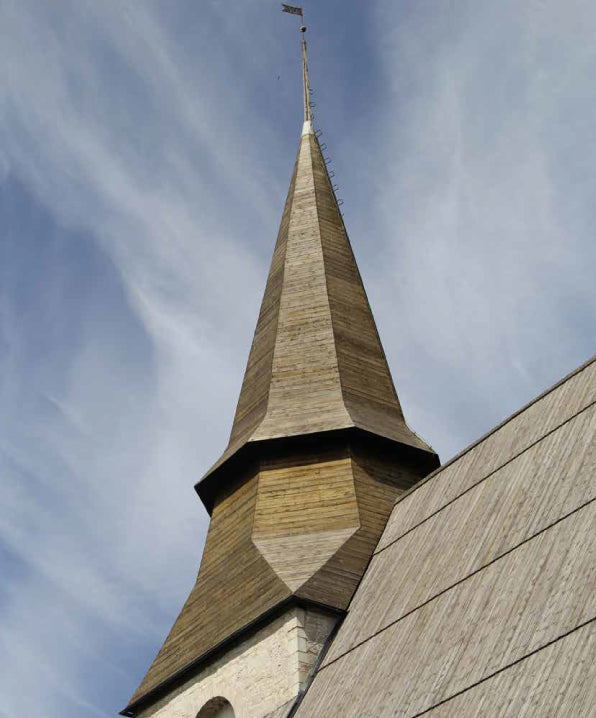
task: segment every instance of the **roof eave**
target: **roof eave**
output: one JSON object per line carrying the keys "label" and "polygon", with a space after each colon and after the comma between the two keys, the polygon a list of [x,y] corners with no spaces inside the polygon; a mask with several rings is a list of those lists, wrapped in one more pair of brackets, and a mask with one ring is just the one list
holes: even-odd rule
{"label": "roof eave", "polygon": [[415,444],[379,435],[357,426],[352,426],[323,431],[249,441],[240,446],[236,451],[222,457],[195,485],[195,490],[210,515],[211,515],[218,495],[242,482],[251,473],[250,469],[265,455],[269,456],[298,448],[311,448],[319,446],[330,447],[348,443],[365,443],[368,447],[384,453],[388,453],[403,458],[407,456],[414,458],[419,462],[423,472],[432,471],[440,465],[439,457],[431,448],[425,449]]}
{"label": "roof eave", "polygon": [[131,700],[127,706],[119,712],[119,715],[130,717],[137,716],[140,712],[156,702],[175,686],[181,684],[195,674],[205,664],[233,644],[244,638],[249,634],[257,631],[270,620],[292,606],[296,606],[306,608],[311,607],[340,617],[344,615],[346,611],[308,599],[302,598],[294,594],[261,614],[244,626],[207,651],[195,658],[180,669],[134,700]]}

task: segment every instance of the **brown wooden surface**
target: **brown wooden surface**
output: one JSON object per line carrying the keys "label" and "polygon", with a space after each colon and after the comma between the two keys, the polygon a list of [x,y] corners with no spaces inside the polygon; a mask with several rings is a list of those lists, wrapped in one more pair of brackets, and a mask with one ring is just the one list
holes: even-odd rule
{"label": "brown wooden surface", "polygon": [[287,587],[276,575],[252,543],[251,538],[258,479],[256,475],[226,498],[215,508],[210,525],[197,582],[151,667],[132,698],[132,702],[256,617],[291,594]]}
{"label": "brown wooden surface", "polygon": [[424,450],[431,450],[406,425],[358,269],[330,182],[317,139],[311,134],[302,137],[252,345],[228,447],[211,471],[218,467],[248,441],[256,441],[356,426],[366,430]]}
{"label": "brown wooden surface", "polygon": [[391,510],[395,497],[412,486],[420,477],[413,468],[374,459],[362,451],[351,452],[351,461],[354,487],[358,503],[359,529],[353,536],[349,537],[337,551],[297,592],[300,597],[336,606],[341,609],[346,608],[377,544]]}
{"label": "brown wooden surface", "polygon": [[[138,698],[291,595],[342,609],[347,606],[381,534],[396,497],[426,473],[434,453],[406,425],[317,139],[311,134],[302,136],[228,447],[217,467],[248,442],[309,435],[356,427],[418,450],[418,459],[395,454],[373,459],[365,448],[352,449],[346,438],[340,453],[323,444],[312,456],[289,449],[280,457],[258,456],[253,478],[241,483],[248,467],[240,465],[235,488],[225,480],[214,509],[198,580],[170,633],[132,701]],[[363,433],[362,446],[372,439]]]}
{"label": "brown wooden surface", "polygon": [[297,158],[293,172],[280,226],[253,340],[235,415],[228,449],[233,451],[251,436],[264,418],[267,408],[274,350],[276,341],[280,302],[283,283],[290,215],[293,203],[298,162]]}
{"label": "brown wooden surface", "polygon": [[252,537],[253,542],[277,574],[292,591],[296,591],[322,567],[360,527],[351,459],[348,455],[338,459],[264,471],[260,474],[257,500]]}
{"label": "brown wooden surface", "polygon": [[264,460],[249,479],[224,495],[214,509],[197,582],[159,653],[132,699],[131,703],[282,601],[293,595],[338,609],[346,607],[358,584],[382,532],[396,497],[422,477],[416,461],[381,459],[369,456],[362,445],[355,449],[346,444],[342,448],[307,450]]}
{"label": "brown wooden surface", "polygon": [[[349,607],[348,614],[297,713],[297,718],[414,716],[430,710],[429,715],[518,715],[511,706],[522,706],[531,716],[591,715],[575,711],[591,705],[585,696],[596,681],[595,662],[586,663],[588,634],[596,621],[596,480],[596,373],[590,365],[485,439],[491,450],[480,444],[397,502],[379,546]],[[549,675],[563,693],[544,683],[542,671]],[[460,485],[442,476],[447,472],[463,481]],[[532,686],[536,696],[526,694],[519,686]],[[473,465],[475,480],[466,480]]]}

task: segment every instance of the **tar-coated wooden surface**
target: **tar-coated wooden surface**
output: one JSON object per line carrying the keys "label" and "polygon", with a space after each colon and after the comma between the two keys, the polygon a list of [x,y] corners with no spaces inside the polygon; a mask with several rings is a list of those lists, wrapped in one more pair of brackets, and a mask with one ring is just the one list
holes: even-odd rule
{"label": "tar-coated wooden surface", "polygon": [[380,544],[350,605],[348,615],[298,711],[297,718],[336,718],[433,715],[444,716],[594,716],[594,703],[589,700],[596,678],[596,665],[588,657],[596,615],[596,367],[591,363],[409,494],[397,502]]}
{"label": "tar-coated wooden surface", "polygon": [[150,669],[132,698],[132,702],[241,627],[266,610],[290,595],[289,589],[276,575],[252,543],[251,536],[258,481],[257,474],[216,506],[210,525],[197,582]]}
{"label": "tar-coated wooden surface", "polygon": [[297,591],[323,566],[360,527],[358,506],[354,484],[352,461],[349,455],[333,460],[274,469],[260,473],[252,536],[253,542],[276,573],[292,591]]}
{"label": "tar-coated wooden surface", "polygon": [[377,544],[397,496],[421,478],[415,459],[410,463],[370,457],[362,446],[355,449],[346,445],[341,449],[322,449],[263,461],[252,477],[222,498],[214,508],[197,582],[171,631],[131,703],[230,636],[291,595],[339,609],[345,609]]}
{"label": "tar-coated wooden surface", "polygon": [[311,134],[302,137],[257,324],[228,447],[212,470],[219,466],[246,442],[332,430],[355,426],[425,450],[429,448],[406,425],[369,304],[316,137]]}
{"label": "tar-coated wooden surface", "polygon": [[351,452],[352,477],[358,508],[359,530],[346,539],[334,555],[329,558],[322,568],[298,589],[297,593],[300,597],[336,606],[343,609],[347,607],[349,601],[364,572],[389,516],[395,497],[412,486],[420,477],[413,466],[396,465],[375,459],[364,452]]}
{"label": "tar-coated wooden surface", "polygon": [[222,485],[214,510],[197,583],[132,702],[291,595],[341,609],[346,608],[377,543],[397,496],[425,475],[432,450],[407,428],[317,139],[309,134],[302,136],[228,447],[217,467],[246,443],[300,435],[316,436],[333,430],[356,427],[419,450],[417,458],[373,457],[361,444],[356,448],[346,443],[338,456],[322,445],[317,456],[285,455],[275,463],[265,455],[258,457],[252,478],[237,481],[237,489]]}

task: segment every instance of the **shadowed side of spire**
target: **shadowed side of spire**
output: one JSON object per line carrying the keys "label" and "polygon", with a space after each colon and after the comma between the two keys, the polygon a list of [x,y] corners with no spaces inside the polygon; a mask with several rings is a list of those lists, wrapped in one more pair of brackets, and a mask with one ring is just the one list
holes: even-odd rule
{"label": "shadowed side of spire", "polygon": [[314,183],[320,236],[338,365],[344,403],[354,425],[371,432],[428,450],[426,445],[407,427],[358,268],[316,136],[310,134],[309,139],[312,149]]}
{"label": "shadowed side of spire", "polygon": [[290,215],[292,208],[298,164],[298,160],[295,165],[284,209],[254,336],[238,402],[229,444],[229,448],[242,444],[252,435],[263,419],[266,413],[271,381],[272,367],[278,325],[280,302],[283,283]]}

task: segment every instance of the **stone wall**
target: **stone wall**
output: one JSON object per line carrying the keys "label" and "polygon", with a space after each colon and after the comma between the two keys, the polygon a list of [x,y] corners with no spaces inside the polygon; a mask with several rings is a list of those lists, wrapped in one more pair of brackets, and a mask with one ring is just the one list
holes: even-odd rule
{"label": "stone wall", "polygon": [[292,607],[258,631],[233,646],[225,653],[209,663],[192,678],[140,714],[141,718],[195,718],[205,703],[217,696],[223,696],[231,703],[236,718],[265,718],[272,714],[285,713],[284,706],[289,710],[337,619],[327,614],[311,609]]}

